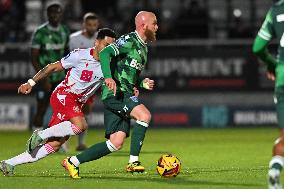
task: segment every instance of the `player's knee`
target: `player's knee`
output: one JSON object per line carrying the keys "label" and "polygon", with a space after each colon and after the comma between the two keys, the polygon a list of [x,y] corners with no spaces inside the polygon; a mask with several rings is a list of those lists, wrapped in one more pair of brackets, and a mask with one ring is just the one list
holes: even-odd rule
{"label": "player's knee", "polygon": [[58,152],[60,148],[60,146],[53,146],[53,148],[54,152]]}
{"label": "player's knee", "polygon": [[115,140],[110,140],[106,141],[107,146],[110,151],[113,152],[117,151],[121,149],[123,145],[123,141]]}
{"label": "player's knee", "polygon": [[273,147],[273,154],[275,155],[279,155],[284,156],[284,138],[280,137],[281,138],[276,139]]}
{"label": "player's knee", "polygon": [[151,120],[151,113],[149,112],[144,112],[139,115],[137,120],[147,123],[149,123]]}
{"label": "player's knee", "polygon": [[54,151],[55,152],[59,151],[60,148],[64,142],[59,140],[54,140],[56,141],[49,142],[46,144],[45,145],[46,149],[50,149],[50,151]]}

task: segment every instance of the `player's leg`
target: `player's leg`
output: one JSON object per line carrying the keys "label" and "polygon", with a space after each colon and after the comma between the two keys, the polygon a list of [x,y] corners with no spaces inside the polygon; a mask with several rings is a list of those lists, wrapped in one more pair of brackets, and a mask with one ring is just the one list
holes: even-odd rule
{"label": "player's leg", "polygon": [[[76,147],[77,152],[78,151],[82,151],[86,149],[87,149],[87,147],[85,143],[85,139],[87,134],[87,130],[85,130],[85,131],[78,135],[78,143]],[[88,116],[92,110],[93,106],[93,101],[88,99],[88,100],[84,106],[83,106],[82,110],[86,118],[87,120],[88,118]],[[92,98],[91,96],[90,98]]]}
{"label": "player's leg", "polygon": [[[124,121],[127,117],[135,118],[136,122],[133,127],[133,130],[131,138],[130,157],[126,170],[129,172],[142,172],[145,170],[143,166],[141,164],[138,157],[142,146],[147,128],[151,118],[151,114],[145,106],[141,104],[136,96],[129,96],[126,94],[120,96],[123,96],[119,98],[120,94],[117,94],[117,97],[110,97],[104,100],[103,102],[106,108],[111,110],[117,114],[124,117]],[[128,137],[128,131],[127,133],[126,131],[127,135]]]}
{"label": "player's leg", "polygon": [[269,185],[269,189],[278,189],[282,188],[280,180],[280,175],[284,165],[284,129],[283,131],[282,129],[280,138],[277,139],[273,147],[273,156],[270,162],[269,161],[268,181]]}
{"label": "player's leg", "polygon": [[[84,115],[81,110],[82,104],[80,104],[74,99],[72,95],[59,91],[55,91],[51,96],[50,102],[53,109],[53,114],[51,120],[49,124],[50,128],[45,129],[41,131],[35,131],[28,141],[27,146],[29,151],[33,150],[39,144],[46,139],[53,137],[63,137],[67,136],[78,135],[84,131],[87,127],[87,124]],[[64,96],[64,103],[62,103],[62,98],[60,101],[60,96]]]}
{"label": "player's leg", "polygon": [[[29,152],[33,150],[37,146],[41,143],[46,139],[48,139],[52,137],[61,137],[77,135],[84,131],[86,127],[86,122],[84,118],[84,117],[79,116],[71,119],[69,120],[71,121],[65,121],[55,125],[51,127],[41,131],[37,130],[34,132],[30,138],[27,143],[27,147]],[[81,124],[84,120],[85,124]]]}
{"label": "player's leg", "polygon": [[49,139],[46,143],[36,147],[30,154],[26,151],[18,155],[6,160],[1,161],[0,168],[0,169],[5,176],[12,176],[14,172],[14,166],[19,165],[27,163],[32,163],[44,158],[49,155],[58,151],[60,147],[69,137],[65,137],[61,138],[53,138]]}
{"label": "player's leg", "polygon": [[109,140],[99,143],[96,144],[90,147],[86,150],[79,154],[68,159],[67,158],[63,160],[62,164],[69,173],[72,178],[79,178],[79,170],[78,166],[83,163],[98,159],[109,154],[118,150],[121,149],[124,142],[124,140],[129,134],[129,120],[125,120],[121,117],[118,115],[114,113],[109,110],[105,109],[104,116],[104,120],[106,131],[106,136]]}
{"label": "player's leg", "polygon": [[283,168],[284,164],[284,88],[282,87],[277,87],[275,91],[275,100],[277,116],[278,121],[278,125],[281,129],[280,133],[280,137],[275,141],[273,148],[272,156],[273,156],[269,164],[268,179],[268,183],[269,189],[278,189],[282,188],[282,186],[280,180],[280,174]]}
{"label": "player's leg", "polygon": [[142,104],[135,106],[130,113],[130,116],[134,118],[136,121],[134,125],[133,124],[133,129],[131,137],[130,154],[129,162],[126,169],[129,172],[143,172],[144,168],[141,164],[139,160],[139,156],[144,140],[145,136],[149,123],[151,119],[151,115],[148,109]]}

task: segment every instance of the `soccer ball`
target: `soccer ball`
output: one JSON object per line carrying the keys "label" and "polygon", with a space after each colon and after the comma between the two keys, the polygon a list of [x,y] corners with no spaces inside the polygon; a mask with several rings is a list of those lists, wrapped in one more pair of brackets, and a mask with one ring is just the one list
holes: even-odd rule
{"label": "soccer ball", "polygon": [[166,155],[162,155],[157,162],[157,166],[156,169],[159,175],[163,177],[175,177],[180,173],[181,167],[181,163],[179,159],[175,156],[171,154],[164,154]]}

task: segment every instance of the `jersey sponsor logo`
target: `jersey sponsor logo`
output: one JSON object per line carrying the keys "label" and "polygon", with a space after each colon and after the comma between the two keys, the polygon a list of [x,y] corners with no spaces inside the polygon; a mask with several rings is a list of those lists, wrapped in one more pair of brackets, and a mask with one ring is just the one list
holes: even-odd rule
{"label": "jersey sponsor logo", "polygon": [[138,98],[135,96],[131,96],[130,99],[134,102],[138,102]]}
{"label": "jersey sponsor logo", "polygon": [[46,47],[47,50],[59,50],[64,49],[64,44],[53,44],[47,43],[45,47]]}
{"label": "jersey sponsor logo", "polygon": [[65,100],[66,102],[65,98],[66,100],[66,95],[63,95],[57,94],[57,97],[60,103],[65,106]]}
{"label": "jersey sponsor logo", "polygon": [[81,75],[80,79],[84,81],[89,82],[91,81],[93,75],[93,71],[85,70],[83,70],[81,74]]}
{"label": "jersey sponsor logo", "polygon": [[141,71],[144,69],[144,65],[140,64],[142,63],[137,62],[137,60],[133,59],[132,60],[130,63],[130,67],[132,67]]}

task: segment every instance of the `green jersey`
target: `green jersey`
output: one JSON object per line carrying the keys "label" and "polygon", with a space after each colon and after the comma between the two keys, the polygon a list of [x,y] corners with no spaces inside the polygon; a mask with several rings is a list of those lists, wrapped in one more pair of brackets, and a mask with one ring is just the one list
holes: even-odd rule
{"label": "green jersey", "polygon": [[[139,77],[141,72],[145,67],[147,60],[147,54],[148,50],[145,42],[140,38],[139,34],[135,31],[125,35],[121,36],[117,41],[103,49],[100,53],[100,59],[102,66],[102,70],[105,78],[112,78],[115,80],[117,87],[117,93],[121,92],[126,93],[132,95],[134,86],[142,86],[142,81]],[[102,87],[102,100],[110,96],[113,96],[113,91],[110,91],[107,86],[103,84]]]}
{"label": "green jersey", "polygon": [[[41,68],[45,67],[47,64],[55,62],[59,60],[63,57],[64,57],[65,49],[68,43],[69,31],[66,26],[60,25],[56,28],[51,27],[47,22],[36,29],[32,37],[32,48],[38,49],[40,50],[39,59],[39,63]],[[58,82],[63,80],[65,76],[65,71],[53,73],[50,75],[50,79],[52,83]]]}
{"label": "green jersey", "polygon": [[[282,0],[273,5],[268,12],[255,40],[253,48],[254,53],[262,60],[266,63],[268,70],[274,72],[275,70],[276,78],[276,86],[284,86],[284,1]],[[278,51],[276,59],[268,52],[267,47],[268,43],[274,38],[278,41]]]}

